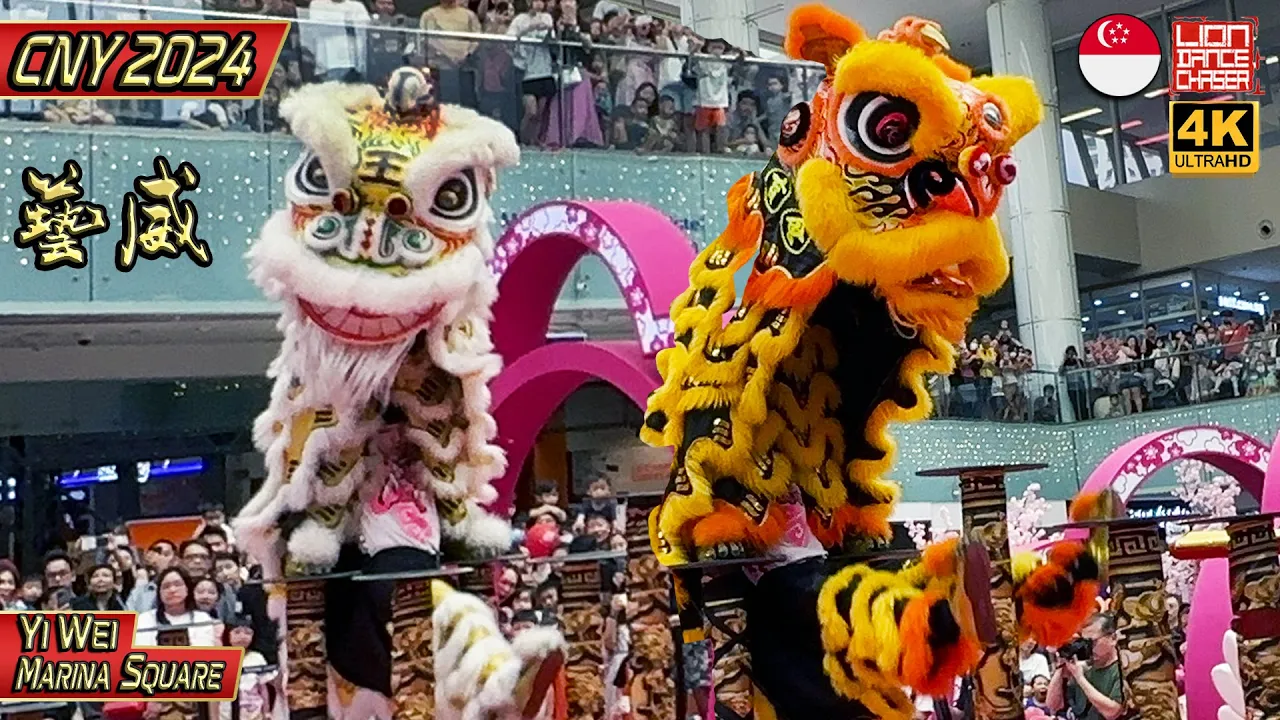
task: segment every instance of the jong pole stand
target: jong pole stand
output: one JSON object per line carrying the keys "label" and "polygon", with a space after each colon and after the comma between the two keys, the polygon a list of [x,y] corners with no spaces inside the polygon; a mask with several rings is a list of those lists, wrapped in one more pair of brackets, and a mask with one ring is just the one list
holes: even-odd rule
{"label": "jong pole stand", "polygon": [[1015,720],[1023,717],[1022,683],[1019,665],[1019,616],[1015,600],[1010,548],[1008,539],[1006,475],[1011,472],[1038,470],[1048,466],[1041,464],[1018,464],[930,470],[918,474],[923,477],[958,477],[960,492],[965,540],[985,548],[991,570],[989,592],[994,621],[995,634],[985,647],[975,675],[975,715],[982,720]]}
{"label": "jong pole stand", "polygon": [[[1095,541],[1106,543],[1109,555],[1107,576],[1112,612],[1119,637],[1118,648],[1124,686],[1125,718],[1133,720],[1180,720],[1179,694],[1176,682],[1177,652],[1166,604],[1166,583],[1162,557],[1169,551],[1162,528],[1170,518],[1120,518],[1069,524],[1062,528],[1089,529]],[[1181,523],[1197,518],[1180,517],[1175,520]]]}
{"label": "jong pole stand", "polygon": [[1274,528],[1280,512],[1211,519],[1216,523],[1226,522],[1229,541],[1229,571],[1232,602],[1235,615],[1233,628],[1239,636],[1239,664],[1246,706],[1257,720],[1280,720],[1280,545]]}

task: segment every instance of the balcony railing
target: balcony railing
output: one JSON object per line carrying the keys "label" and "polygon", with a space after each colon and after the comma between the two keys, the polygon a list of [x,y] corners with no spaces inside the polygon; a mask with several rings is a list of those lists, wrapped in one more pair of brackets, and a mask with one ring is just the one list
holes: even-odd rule
{"label": "balcony railing", "polygon": [[[418,29],[416,18],[375,16],[355,23],[335,22],[297,8],[297,18],[257,13],[250,16],[204,9],[198,0],[169,0],[141,4],[72,0],[10,0],[10,20],[157,20],[180,21],[239,18],[289,20],[291,27],[276,67],[261,100],[126,99],[122,100],[0,100],[0,114],[14,118],[75,125],[106,124],[271,133],[287,130],[278,112],[280,98],[299,85],[328,80],[381,84],[394,69],[404,65],[429,66],[435,69],[441,101],[467,106],[508,125],[525,146],[615,149],[641,152],[764,155],[772,152],[782,119],[794,104],[812,96],[826,72],[819,64],[730,56],[721,57],[593,42],[575,27],[541,29],[518,37],[500,33],[501,25],[482,35]],[[696,105],[725,104],[724,126],[702,133]],[[718,93],[713,81],[700,84],[699,78],[728,72],[728,84]]]}

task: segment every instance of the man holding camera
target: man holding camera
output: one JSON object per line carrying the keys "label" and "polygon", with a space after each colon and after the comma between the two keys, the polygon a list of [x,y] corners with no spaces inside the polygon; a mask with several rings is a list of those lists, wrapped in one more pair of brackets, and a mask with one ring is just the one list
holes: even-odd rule
{"label": "man holding camera", "polygon": [[1067,710],[1075,720],[1117,720],[1124,712],[1122,680],[1118,654],[1115,619],[1107,613],[1098,613],[1081,630],[1080,637],[1059,649],[1059,661],[1050,683],[1046,705],[1057,714]]}

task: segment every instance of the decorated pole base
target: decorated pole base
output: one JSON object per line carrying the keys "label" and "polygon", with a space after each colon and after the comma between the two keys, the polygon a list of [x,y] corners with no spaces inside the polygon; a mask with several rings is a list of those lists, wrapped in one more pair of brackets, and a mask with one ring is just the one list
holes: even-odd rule
{"label": "decorated pole base", "polygon": [[604,716],[604,638],[605,616],[601,599],[602,583],[601,560],[597,558],[571,556],[561,570],[562,586],[559,611],[564,637],[568,645],[566,668],[568,715],[569,720],[593,720]]}
{"label": "decorated pole base", "polygon": [[712,680],[714,717],[718,720],[754,720],[754,685],[751,656],[745,641],[748,625],[744,597],[746,578],[742,573],[727,573],[711,577],[704,585],[705,613],[707,636],[712,649]]}
{"label": "decorated pole base", "polygon": [[[160,720],[207,720],[210,716],[208,703],[181,702],[160,703],[161,709],[156,717]],[[191,646],[188,628],[184,627],[177,628],[158,628],[156,632],[156,644],[161,647],[187,647]]]}
{"label": "decorated pole base", "polygon": [[1239,664],[1246,706],[1257,720],[1280,720],[1280,556],[1273,524],[1280,513],[1241,518],[1233,518],[1227,529],[1230,539],[1229,566],[1233,607],[1236,615],[1235,628],[1240,637],[1239,644],[1240,653]]}
{"label": "decorated pole base", "polygon": [[667,573],[650,549],[648,530],[648,514],[661,499],[661,495],[647,496],[628,496],[626,521],[627,553],[627,619],[631,640],[631,657],[627,659],[635,673],[632,682],[640,684],[643,691],[631,696],[643,698],[643,702],[632,708],[636,717],[658,720],[677,720],[676,647],[670,624],[673,611]]}
{"label": "decorated pole base", "polygon": [[1109,584],[1112,601],[1111,605],[1120,639],[1119,654],[1125,690],[1125,713],[1122,717],[1134,720],[1179,720],[1180,712],[1176,682],[1176,651],[1166,605],[1165,580],[1162,555],[1167,550],[1159,523],[1151,520],[1119,520],[1109,528]]}
{"label": "decorated pole base", "polygon": [[994,637],[985,647],[974,676],[975,684],[974,697],[975,717],[981,720],[1022,720],[1024,712],[1019,654],[1018,616],[1015,603],[1010,548],[1008,539],[1006,473],[1042,469],[1046,465],[1005,465],[934,470],[918,473],[925,477],[959,477],[965,540],[981,544],[986,550],[990,565],[990,605],[994,621]]}
{"label": "decorated pole base", "polygon": [[326,581],[323,577],[289,582],[286,586],[286,642],[287,664],[286,696],[290,720],[323,720],[328,717],[327,657],[325,635],[325,599]]}

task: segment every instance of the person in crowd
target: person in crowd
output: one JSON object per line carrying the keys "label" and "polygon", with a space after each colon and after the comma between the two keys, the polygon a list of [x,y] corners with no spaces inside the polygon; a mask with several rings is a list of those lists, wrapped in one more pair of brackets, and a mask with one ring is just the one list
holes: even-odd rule
{"label": "person in crowd", "polygon": [[[487,42],[481,44],[476,52],[480,66],[478,107],[481,113],[500,121],[514,132],[518,132],[520,128],[520,94],[517,90],[520,84],[519,74],[514,62],[512,45],[502,42]],[[501,0],[491,6],[482,19],[485,33],[493,35],[507,35],[515,13],[512,3],[507,0]]]}
{"label": "person in crowd", "polygon": [[527,10],[515,15],[506,33],[521,40],[514,53],[514,65],[523,72],[522,89],[523,113],[519,135],[522,144],[535,145],[545,124],[549,101],[557,94],[557,83],[551,51],[544,41],[553,34],[555,26],[554,19],[547,10],[546,0],[529,0]]}
{"label": "person in crowd", "polygon": [[615,97],[615,107],[631,107],[638,90],[643,85],[656,85],[658,78],[655,72],[655,56],[647,52],[656,48],[655,33],[656,23],[650,15],[638,15],[625,29],[622,45],[631,52],[620,53],[620,57],[625,58],[622,76],[616,84]]}
{"label": "person in crowd", "polygon": [[791,95],[787,87],[787,79],[786,74],[771,74],[766,78],[764,92],[762,97],[763,105],[761,109],[765,144],[768,149],[773,150],[777,147],[782,125],[793,104]]}
{"label": "person in crowd", "polygon": [[690,73],[696,82],[696,94],[694,114],[694,127],[697,140],[697,152],[704,154],[722,154],[726,147],[728,118],[727,113],[730,106],[730,88],[732,65],[724,57],[729,47],[727,42],[720,38],[707,39],[702,49],[705,57],[690,57]]}
{"label": "person in crowd", "polygon": [[[693,139],[692,117],[695,97],[694,88],[685,82],[684,74],[685,62],[682,58],[690,53],[692,31],[683,26],[664,22],[655,31],[654,41],[656,49],[672,55],[658,59],[657,82],[661,95],[670,98],[672,111],[669,116],[660,105],[657,117],[669,118],[675,122],[675,134],[669,137],[676,142],[671,150],[690,150],[685,145],[684,138]],[[663,147],[654,147],[649,150],[663,150]]]}
{"label": "person in crowd", "polygon": [[536,609],[542,612],[549,612],[554,613],[559,605],[560,589],[559,579],[554,577],[546,580],[538,587],[535,596],[535,605]]}
{"label": "person in crowd", "polygon": [[421,17],[421,28],[429,33],[426,39],[426,63],[434,70],[438,84],[437,95],[441,101],[473,108],[477,106],[475,69],[473,58],[478,46],[475,41],[457,37],[446,37],[435,33],[439,32],[476,34],[482,31],[481,19],[461,0],[439,0],[438,4],[427,9]]}
{"label": "person in crowd", "polygon": [[367,51],[366,72],[368,81],[376,86],[384,86],[391,73],[396,69],[408,63],[415,53],[415,41],[419,36],[408,32],[415,24],[411,18],[399,11],[394,0],[373,0],[373,8],[366,46]]}
{"label": "person in crowd", "polygon": [[1065,657],[1060,658],[1051,678],[1045,703],[1053,713],[1070,712],[1076,720],[1115,720],[1124,714],[1123,691],[1118,657],[1115,621],[1111,615],[1104,612],[1095,615],[1081,631],[1080,637],[1090,641],[1092,648],[1088,661]]}
{"label": "person in crowd", "polygon": [[55,550],[45,554],[43,565],[44,587],[48,590],[61,587],[71,590],[76,582],[76,577],[71,557],[65,551]]}
{"label": "person in crowd", "polygon": [[13,606],[19,601],[18,593],[20,574],[13,562],[5,558],[0,560],[0,610],[20,609]]}
{"label": "person in crowd", "polygon": [[366,55],[364,29],[369,25],[371,18],[366,6],[359,0],[311,0],[308,9],[308,17],[312,22],[302,25],[306,45],[312,50],[319,71],[324,80],[354,83],[363,81],[360,68]]}
{"label": "person in crowd", "polygon": [[211,574],[213,567],[213,552],[209,545],[202,540],[193,538],[185,541],[179,546],[179,554],[182,567],[193,577],[203,577]]}
{"label": "person in crowd", "polygon": [[613,148],[621,150],[638,150],[642,148],[644,141],[650,130],[650,105],[641,96],[636,96],[631,105],[629,112],[623,113],[619,112],[614,119],[613,130]]}
{"label": "person in crowd", "polygon": [[[155,578],[157,589],[152,607],[138,614],[134,646],[149,647],[160,645],[159,633],[164,630],[186,630],[186,646],[209,647],[218,645],[221,637],[214,619],[208,614],[196,608],[194,596],[194,581],[184,568],[178,565],[174,565],[158,573]],[[154,717],[195,711],[191,703],[149,702],[146,710],[148,717]]]}
{"label": "person in crowd", "polygon": [[[734,110],[728,121],[728,144],[731,149],[741,150],[745,147],[749,154],[761,152],[763,148],[761,141],[765,134],[760,127],[759,107],[760,103],[758,95],[752,89],[744,89],[737,94]],[[752,132],[752,137],[748,139],[748,131]]]}
{"label": "person in crowd", "polygon": [[1053,384],[1047,384],[1043,386],[1041,396],[1036,398],[1033,407],[1033,421],[1043,423],[1057,423],[1060,418],[1060,406],[1056,395],[1057,389]]}
{"label": "person in crowd", "polygon": [[272,664],[277,661],[278,651],[277,637],[278,633],[277,623],[268,615],[266,593],[262,585],[245,583],[247,574],[236,553],[222,553],[214,556],[214,577],[222,586],[221,595],[224,599],[219,609],[219,613],[231,613],[230,617],[247,617],[252,624],[254,632],[254,649]]}
{"label": "person in crowd", "polygon": [[8,607],[4,609],[21,610],[33,610],[39,608],[40,600],[44,593],[44,583],[41,575],[29,575],[24,578],[21,586],[13,602],[13,607]]}
{"label": "person in crowd", "polygon": [[682,123],[677,110],[677,101],[673,95],[664,90],[658,103],[659,113],[651,119],[642,145],[640,149],[645,152],[675,152],[681,148],[682,129]]}
{"label": "person in crowd", "polygon": [[167,568],[177,560],[177,547],[172,541],[165,539],[158,539],[149,546],[144,555],[144,563],[154,571],[159,571]]}
{"label": "person in crowd", "polygon": [[272,717],[272,708],[277,694],[273,683],[278,674],[276,671],[262,672],[271,664],[255,647],[255,633],[252,621],[248,617],[236,616],[224,621],[221,642],[223,646],[245,648],[236,702],[239,713],[235,714],[231,703],[222,703],[220,709],[219,720],[231,720],[235,716],[240,720],[267,720]]}
{"label": "person in crowd", "polygon": [[1120,376],[1118,382],[1122,404],[1122,414],[1139,413],[1143,411],[1143,390],[1145,382],[1140,366],[1136,361],[1141,358],[1141,351],[1137,338],[1131,334],[1119,349],[1118,359],[1122,364],[1119,370]]}
{"label": "person in crowd", "polygon": [[603,148],[606,143],[595,107],[594,89],[586,77],[591,55],[591,39],[579,26],[576,0],[561,0],[555,15],[554,36],[559,43],[556,60],[559,70],[557,95],[548,103],[548,116],[541,143],[548,148],[576,147]]}
{"label": "person in crowd", "polygon": [[1020,670],[1024,684],[1030,684],[1035,677],[1042,675],[1047,677],[1052,673],[1048,657],[1033,641],[1023,641],[1019,648],[1020,654]]}
{"label": "person in crowd", "polygon": [[222,604],[223,585],[208,575],[194,578],[193,595],[197,609],[219,619],[227,616],[219,612],[219,608]]}
{"label": "person in crowd", "polygon": [[230,547],[229,541],[226,530],[221,526],[206,526],[198,536],[201,541],[205,544],[212,554],[224,553],[228,551]]}
{"label": "person in crowd", "polygon": [[613,524],[611,519],[601,512],[593,510],[588,512],[587,518],[585,522],[585,534],[574,538],[570,545],[570,553],[607,551],[612,549],[610,540],[613,534]]}
{"label": "person in crowd", "polygon": [[1047,701],[1050,682],[1050,678],[1046,675],[1037,675],[1031,681],[1029,687],[1029,695],[1025,699],[1025,707],[1028,709],[1035,709],[1043,713],[1046,718],[1052,717],[1052,712],[1049,707]]}
{"label": "person in crowd", "polygon": [[126,607],[117,589],[119,575],[117,570],[108,564],[100,564],[91,567],[85,575],[86,579],[87,591],[84,595],[74,598],[71,602],[71,609],[82,611],[125,611]]}

